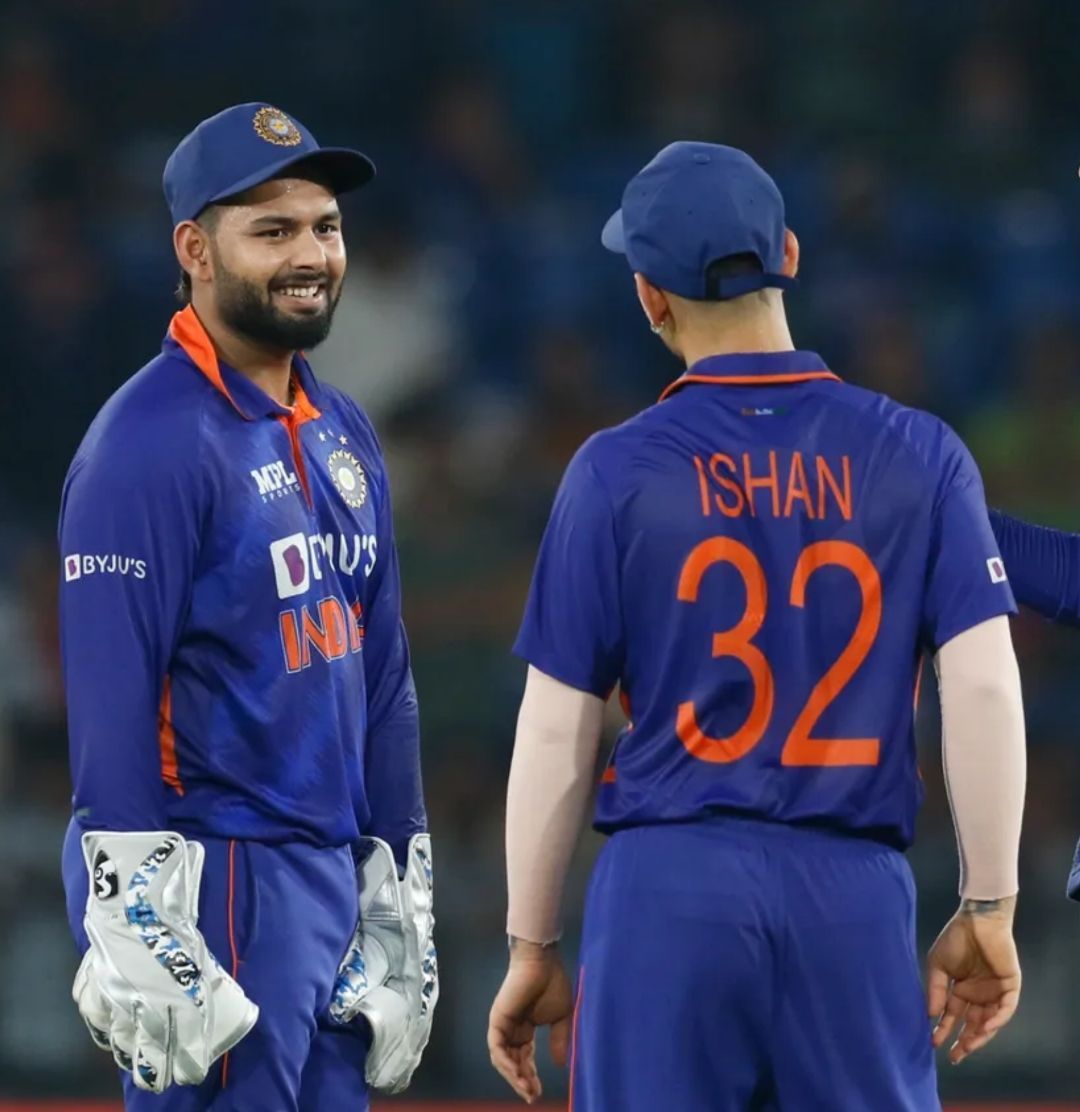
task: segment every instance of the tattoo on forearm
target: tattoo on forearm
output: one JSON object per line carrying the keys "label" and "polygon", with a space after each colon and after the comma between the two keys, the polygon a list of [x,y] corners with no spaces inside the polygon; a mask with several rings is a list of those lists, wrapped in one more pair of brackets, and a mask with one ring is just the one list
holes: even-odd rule
{"label": "tattoo on forearm", "polygon": [[966,913],[973,915],[980,915],[989,914],[1001,910],[1005,901],[1002,899],[984,900],[972,899],[964,899],[961,903],[961,910]]}

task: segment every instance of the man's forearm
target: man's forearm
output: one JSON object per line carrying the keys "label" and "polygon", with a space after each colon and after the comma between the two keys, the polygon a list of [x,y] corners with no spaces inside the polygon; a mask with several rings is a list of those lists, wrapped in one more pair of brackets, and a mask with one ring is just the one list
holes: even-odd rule
{"label": "man's forearm", "polygon": [[970,913],[977,913],[982,905],[1014,896],[1018,887],[1018,851],[1026,778],[1026,760],[1023,710],[1018,668],[1012,648],[1007,618],[1003,616],[983,623],[955,637],[942,647],[936,658],[942,709],[942,744],[945,778],[957,836],[961,870],[961,894]]}
{"label": "man's forearm", "polygon": [[558,938],[561,931],[561,902],[566,876],[588,807],[602,727],[603,702],[595,696],[576,690],[530,667],[519,717],[507,797],[506,843],[508,882],[508,933],[523,944],[547,944]]}

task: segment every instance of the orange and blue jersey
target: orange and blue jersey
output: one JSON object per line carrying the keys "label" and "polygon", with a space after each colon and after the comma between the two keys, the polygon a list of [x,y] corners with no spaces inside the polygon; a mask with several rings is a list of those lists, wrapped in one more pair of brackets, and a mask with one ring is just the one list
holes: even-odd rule
{"label": "orange and blue jersey", "polygon": [[811,352],[711,356],[693,365],[655,405],[618,427],[599,432],[580,449],[565,474],[544,538],[516,652],[542,672],[604,699],[618,685],[630,720],[618,738],[598,792],[595,826],[605,832],[650,824],[690,822],[722,814],[843,830],[903,848],[910,843],[922,794],[912,729],[920,659],[967,629],[1016,608],[988,519],[978,468],[959,438],[941,420],[840,380]]}
{"label": "orange and blue jersey", "polygon": [[243,375],[221,362],[192,308],[175,315],[160,354],[126,383],[101,410],[74,458],[64,487],[59,534],[62,559],[61,629],[76,820],[83,828],[129,830],[178,829],[191,836],[342,847],[374,833],[401,850],[411,835],[426,827],[420,776],[418,714],[404,629],[387,478],[376,434],[360,408],[342,393],[318,383],[302,356],[293,361],[294,405],[280,406]]}

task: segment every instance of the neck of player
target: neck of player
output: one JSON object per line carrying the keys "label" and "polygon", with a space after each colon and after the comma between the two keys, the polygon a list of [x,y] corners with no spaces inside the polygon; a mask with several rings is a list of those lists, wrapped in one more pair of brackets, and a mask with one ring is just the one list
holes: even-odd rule
{"label": "neck of player", "polygon": [[689,367],[704,358],[717,355],[794,351],[794,344],[783,309],[778,306],[759,312],[733,312],[728,319],[709,314],[699,319],[689,316],[678,322],[673,338],[677,345],[678,353]]}
{"label": "neck of player", "polygon": [[265,346],[228,328],[212,311],[208,313],[200,306],[199,315],[220,360],[247,377],[274,401],[283,406],[289,406],[293,352]]}

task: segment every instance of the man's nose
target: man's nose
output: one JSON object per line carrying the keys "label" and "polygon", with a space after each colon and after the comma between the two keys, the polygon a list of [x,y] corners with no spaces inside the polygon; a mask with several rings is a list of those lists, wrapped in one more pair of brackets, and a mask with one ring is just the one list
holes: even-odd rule
{"label": "man's nose", "polygon": [[295,269],[310,269],[322,273],[327,269],[327,254],[325,246],[320,240],[313,230],[308,230],[294,239],[294,249],[291,255],[290,262]]}

